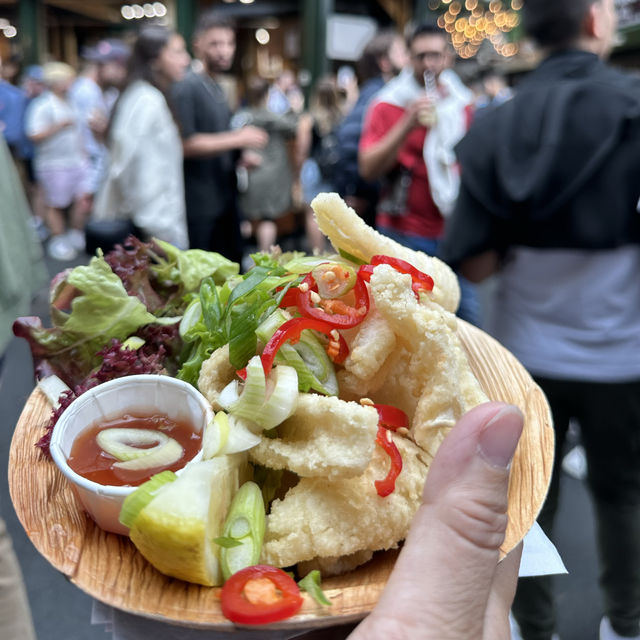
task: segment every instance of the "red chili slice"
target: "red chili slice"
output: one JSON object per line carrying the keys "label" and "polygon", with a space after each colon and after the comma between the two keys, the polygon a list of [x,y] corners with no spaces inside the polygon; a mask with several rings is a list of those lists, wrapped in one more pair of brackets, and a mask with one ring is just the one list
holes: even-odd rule
{"label": "red chili slice", "polygon": [[369,297],[366,285],[362,278],[358,277],[352,290],[355,298],[355,303],[352,307],[341,301],[330,299],[321,301],[318,307],[313,304],[312,293],[318,288],[312,275],[308,273],[298,290],[298,308],[302,315],[329,323],[336,328],[342,329],[354,327],[363,321],[369,310]]}
{"label": "red chili slice", "polygon": [[389,429],[395,431],[400,428],[408,428],[409,421],[406,413],[394,406],[382,404],[374,404],[379,416],[379,422]]}
{"label": "red chili slice", "polygon": [[382,447],[389,456],[391,461],[391,465],[386,477],[382,480],[377,480],[373,482],[380,497],[386,497],[394,491],[395,487],[395,482],[402,469],[402,457],[397,447],[391,438],[387,429],[383,426],[379,425],[376,439],[376,443]]}
{"label": "red chili slice", "polygon": [[298,291],[297,287],[290,287],[286,292],[280,302],[279,307],[284,308],[288,307],[297,306],[298,302]]}
{"label": "red chili slice", "polygon": [[221,591],[221,606],[223,615],[230,620],[241,624],[254,625],[267,624],[285,619],[292,616],[301,608],[303,601],[299,588],[295,581],[281,569],[267,565],[254,565],[241,570],[233,574],[224,584]]}
{"label": "red chili slice", "polygon": [[331,339],[327,351],[331,359],[336,363],[340,364],[345,360],[349,352],[348,346],[343,336],[338,333],[333,325],[318,319],[303,317],[297,317],[286,321],[278,328],[265,346],[261,357],[265,375],[268,375],[271,370],[276,353],[283,344],[288,341],[294,343],[298,341],[303,330],[310,329],[324,333]]}

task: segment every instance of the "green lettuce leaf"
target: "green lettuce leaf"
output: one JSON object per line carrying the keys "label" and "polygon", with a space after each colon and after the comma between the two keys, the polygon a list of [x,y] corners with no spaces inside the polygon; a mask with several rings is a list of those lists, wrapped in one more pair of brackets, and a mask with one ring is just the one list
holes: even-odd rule
{"label": "green lettuce leaf", "polygon": [[239,274],[239,265],[219,254],[198,249],[181,250],[168,243],[158,239],[153,240],[166,254],[168,260],[161,260],[159,264],[152,267],[156,274],[163,279],[183,284],[185,293],[198,291],[202,280],[207,277],[212,277],[216,284],[223,284],[229,277]]}
{"label": "green lettuce leaf", "polygon": [[[69,310],[57,308],[52,316],[53,328],[44,328],[38,319],[28,318],[18,320],[14,325],[14,333],[29,340],[36,365],[43,362],[70,386],[74,386],[100,364],[100,357],[95,354],[113,339],[123,341],[141,327],[152,323],[166,325],[175,324],[180,317],[158,318],[149,312],[138,298],[128,295],[120,279],[113,272],[102,256],[92,258],[88,266],[77,266],[66,274],[66,284],[74,289],[75,295],[71,301]],[[43,370],[37,366],[35,370]]]}

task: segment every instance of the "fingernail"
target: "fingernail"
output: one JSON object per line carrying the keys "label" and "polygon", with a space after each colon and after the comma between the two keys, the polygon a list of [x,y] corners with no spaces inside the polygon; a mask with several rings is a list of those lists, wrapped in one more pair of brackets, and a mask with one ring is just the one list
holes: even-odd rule
{"label": "fingernail", "polygon": [[490,465],[506,469],[509,465],[515,452],[523,427],[523,416],[519,409],[512,405],[505,405],[485,426],[479,436],[478,443],[481,454]]}

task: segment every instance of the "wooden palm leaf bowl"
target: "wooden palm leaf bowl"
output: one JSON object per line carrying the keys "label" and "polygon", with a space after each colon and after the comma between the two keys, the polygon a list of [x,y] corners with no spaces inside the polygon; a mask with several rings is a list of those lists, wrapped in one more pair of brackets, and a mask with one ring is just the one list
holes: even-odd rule
{"label": "wooden palm leaf bowl", "polygon": [[[138,552],[128,538],[103,531],[83,512],[69,484],[51,460],[44,459],[34,445],[49,417],[50,408],[44,395],[36,388],[29,398],[18,421],[12,441],[9,460],[9,483],[11,496],[16,512],[29,538],[44,557],[83,591],[106,604],[130,613],[185,626],[229,631],[235,627],[221,615],[218,588],[209,588],[169,578],[156,571]],[[490,399],[513,403],[521,408],[525,416],[525,429],[513,461],[509,492],[509,523],[502,551],[506,554],[520,542],[535,520],[547,491],[552,468],[554,441],[550,412],[543,393],[515,357],[485,333],[460,320],[459,332],[474,373]],[[323,589],[332,602],[332,607],[321,607],[308,597],[298,615],[270,628],[301,629],[345,624],[362,618],[374,607],[393,567],[398,551],[378,552],[370,562],[347,574],[323,580]]]}

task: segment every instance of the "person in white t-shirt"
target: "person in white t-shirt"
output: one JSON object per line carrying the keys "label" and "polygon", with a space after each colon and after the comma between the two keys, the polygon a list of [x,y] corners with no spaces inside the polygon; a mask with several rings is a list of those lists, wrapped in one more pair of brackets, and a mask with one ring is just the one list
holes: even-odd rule
{"label": "person in white t-shirt", "polygon": [[[36,178],[43,191],[46,205],[46,222],[51,234],[47,251],[52,258],[65,261],[74,259],[79,251],[84,250],[84,237],[83,230],[89,207],[87,176],[87,167],[82,135],[78,117],[67,97],[68,91],[75,77],[73,68],[61,62],[52,62],[43,66],[43,77],[48,89],[31,103],[27,111],[25,128],[28,137],[35,144],[34,165]],[[68,229],[65,213],[70,208]]]}

